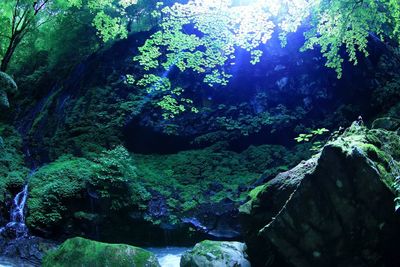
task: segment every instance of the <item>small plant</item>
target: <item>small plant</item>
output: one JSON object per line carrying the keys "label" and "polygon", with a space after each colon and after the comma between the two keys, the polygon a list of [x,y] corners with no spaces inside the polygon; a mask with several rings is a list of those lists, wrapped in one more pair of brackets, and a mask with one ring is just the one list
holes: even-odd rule
{"label": "small plant", "polygon": [[311,132],[303,134],[299,134],[299,136],[295,138],[296,142],[300,143],[307,142],[311,142],[312,144],[311,151],[320,151],[321,149],[325,144],[327,140],[328,139],[322,140],[320,138],[325,135],[330,131],[328,129],[324,128],[318,128],[320,129],[312,130]]}

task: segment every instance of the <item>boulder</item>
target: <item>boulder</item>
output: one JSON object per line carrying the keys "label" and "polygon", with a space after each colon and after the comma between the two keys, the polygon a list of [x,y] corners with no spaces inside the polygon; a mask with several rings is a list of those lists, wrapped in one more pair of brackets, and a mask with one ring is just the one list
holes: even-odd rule
{"label": "boulder", "polygon": [[384,129],[390,131],[394,131],[400,128],[400,119],[398,119],[391,117],[382,117],[384,118],[379,118],[373,121],[372,126],[373,129]]}
{"label": "boulder", "polygon": [[281,174],[269,182],[255,189],[250,194],[252,199],[241,207],[241,211],[249,257],[255,266],[294,266],[298,267],[315,266],[400,266],[400,260],[394,244],[400,243],[399,214],[395,212],[395,199],[398,195],[399,181],[400,138],[396,133],[383,130],[370,130],[353,124],[342,136],[327,144],[319,154],[289,171]]}
{"label": "boulder", "polygon": [[193,249],[188,251],[182,256],[180,264],[181,267],[246,267],[250,267],[250,263],[247,259],[247,256],[245,252],[246,246],[244,243],[236,242],[211,241],[207,240],[199,243],[195,245]]}
{"label": "boulder", "polygon": [[8,108],[9,106],[9,102],[7,94],[12,94],[16,93],[18,87],[17,86],[14,80],[7,74],[3,72],[0,72],[0,107],[3,107]]}
{"label": "boulder", "polygon": [[[51,249],[55,248],[56,244],[54,242],[38,237],[31,236],[26,238],[19,238],[10,240],[6,238],[0,238],[0,256],[6,257],[22,263],[14,266],[41,266],[41,262],[44,254],[48,252]],[[2,264],[0,261],[0,267]]]}
{"label": "boulder", "polygon": [[103,267],[107,266],[130,267],[156,267],[160,266],[154,254],[150,252],[140,248],[128,245],[120,244],[108,244],[77,237],[65,241],[65,242],[57,249],[46,254],[43,260],[43,267],[67,267],[80,266]]}

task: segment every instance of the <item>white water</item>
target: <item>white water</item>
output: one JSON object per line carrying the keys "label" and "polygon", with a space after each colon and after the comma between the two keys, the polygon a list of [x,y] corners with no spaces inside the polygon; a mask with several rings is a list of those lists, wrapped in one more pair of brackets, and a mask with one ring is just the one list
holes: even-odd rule
{"label": "white water", "polygon": [[15,234],[15,238],[26,237],[28,234],[28,229],[25,224],[25,215],[24,213],[26,201],[28,197],[28,183],[27,185],[26,183],[21,192],[18,193],[14,198],[12,206],[10,212],[10,222],[4,227],[0,229],[0,234],[5,231],[10,231],[14,233]]}
{"label": "white water", "polygon": [[0,267],[33,267],[33,265],[31,265],[16,259],[13,259],[5,257],[0,257]]}
{"label": "white water", "polygon": [[11,214],[11,222],[22,223],[24,223],[25,220],[24,215],[24,210],[27,198],[28,192],[28,185],[26,184],[21,192],[18,193],[14,199]]}
{"label": "white water", "polygon": [[154,253],[156,256],[161,266],[162,267],[179,267],[180,265],[180,260],[184,252],[192,248],[186,247],[166,247],[158,248],[152,247],[154,248],[145,248],[148,250]]}
{"label": "white water", "polygon": [[18,238],[27,236],[28,232],[28,230],[25,224],[25,220],[24,211],[28,194],[28,184],[27,184],[22,188],[24,189],[20,192],[14,197],[12,207],[10,213],[10,221],[5,227],[0,229],[0,233],[6,230],[11,230],[15,232],[15,237]]}

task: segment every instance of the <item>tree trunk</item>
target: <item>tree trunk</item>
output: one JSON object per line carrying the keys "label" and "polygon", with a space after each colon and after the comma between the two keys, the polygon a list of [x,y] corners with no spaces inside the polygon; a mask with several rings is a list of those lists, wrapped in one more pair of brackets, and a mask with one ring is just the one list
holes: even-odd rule
{"label": "tree trunk", "polygon": [[14,53],[16,48],[20,42],[21,39],[17,36],[13,36],[11,39],[7,49],[1,62],[0,69],[0,71],[5,72],[6,72],[7,69],[12,57]]}

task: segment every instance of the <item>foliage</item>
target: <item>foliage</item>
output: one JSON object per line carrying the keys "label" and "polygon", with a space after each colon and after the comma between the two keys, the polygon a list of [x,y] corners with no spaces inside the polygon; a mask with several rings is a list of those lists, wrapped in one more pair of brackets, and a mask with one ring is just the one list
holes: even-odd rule
{"label": "foliage", "polygon": [[317,5],[313,5],[310,22],[311,26],[311,30],[306,33],[306,41],[303,49],[311,49],[316,46],[321,47],[321,52],[327,60],[326,65],[336,70],[339,78],[342,74],[342,67],[343,59],[340,53],[340,48],[345,47],[350,62],[357,64],[357,52],[360,52],[366,56],[368,56],[367,46],[370,35],[378,36],[381,40],[392,39],[398,43],[400,39],[399,31],[400,27],[400,2],[395,0],[385,0],[381,1],[371,0],[360,1],[340,0],[320,0]]}
{"label": "foliage", "polygon": [[92,159],[79,158],[70,156],[63,156],[54,162],[42,167],[34,174],[30,180],[30,197],[28,201],[29,214],[27,218],[27,222],[33,229],[59,227],[61,223],[70,223],[74,219],[75,213],[83,212],[87,212],[85,205],[87,205],[88,195],[93,198],[98,198],[102,200],[104,209],[100,212],[117,212],[129,206],[144,206],[150,195],[137,180],[137,173],[135,165],[129,153],[122,147],[116,147],[115,149],[107,151],[97,155],[92,154]]}
{"label": "foliage", "polygon": [[23,184],[28,173],[28,169],[24,165],[24,159],[22,151],[22,142],[21,138],[17,132],[13,127],[4,124],[0,124],[0,191],[0,202],[5,201],[4,197],[8,195],[10,189],[20,188]]}
{"label": "foliage", "polygon": [[[259,61],[262,54],[261,50],[256,49],[260,43],[264,43],[271,38],[274,26],[273,19],[277,17],[278,10],[273,11],[268,1],[244,7],[232,7],[230,1],[219,1],[221,2],[203,1],[190,1],[186,4],[176,4],[171,7],[165,7],[156,12],[156,16],[162,17],[161,30],[152,35],[139,50],[141,54],[135,57],[145,70],[152,71],[162,68],[167,75],[175,67],[181,71],[192,71],[197,73],[204,74],[204,81],[211,86],[221,84],[225,86],[232,75],[225,72],[225,63],[234,60],[237,47],[247,50],[251,55],[253,64]],[[152,84],[151,90],[173,90],[169,87],[159,86],[160,82],[168,79],[165,74],[157,80],[152,73],[144,75],[143,79],[138,81],[138,85],[147,87]],[[177,99],[170,96],[167,98],[176,102],[175,106],[180,106]],[[184,109],[173,109],[178,113]],[[153,81],[149,83],[149,76]]]}
{"label": "foliage", "polygon": [[164,196],[167,200],[168,210],[179,217],[188,212],[194,212],[201,205],[216,204],[227,198],[238,203],[247,198],[247,192],[238,188],[248,188],[261,174],[265,177],[271,177],[282,171],[286,170],[301,159],[301,155],[294,151],[290,151],[281,146],[264,145],[262,146],[252,146],[240,153],[219,149],[212,147],[199,150],[183,151],[176,154],[166,155],[135,155],[135,159],[139,177],[151,188]]}
{"label": "foliage", "polygon": [[[359,52],[368,57],[367,45],[370,35],[377,36],[382,40],[390,39],[400,41],[400,3],[395,0],[384,0],[380,1],[372,0],[361,1],[341,0],[318,0],[254,1],[244,5],[232,0],[212,1],[191,0],[184,4],[177,3],[170,7],[163,7],[152,13],[161,20],[160,30],[152,35],[139,50],[140,54],[135,58],[149,74],[145,74],[143,79],[149,81],[148,76],[152,75],[153,82],[144,82],[140,80],[136,84],[156,90],[173,90],[170,84],[166,87],[160,87],[154,73],[159,73],[164,84],[172,70],[195,72],[203,76],[204,82],[211,86],[220,85],[226,85],[232,76],[228,70],[229,63],[234,62],[237,50],[242,49],[247,50],[251,57],[251,63],[255,64],[261,60],[262,53],[261,46],[269,40],[274,32],[278,32],[283,46],[287,41],[287,34],[296,31],[304,23],[309,26],[305,34],[306,39],[302,51],[319,47],[328,67],[335,69],[339,78],[342,74],[343,54],[340,50],[344,47],[350,61],[357,65]],[[173,101],[175,106],[180,106],[178,99],[168,95],[169,102]],[[183,112],[183,109],[175,108],[176,114]]]}
{"label": "foliage", "polygon": [[308,133],[304,134],[299,134],[299,136],[295,138],[296,142],[300,143],[305,142],[311,142],[312,144],[311,150],[314,151],[319,151],[325,144],[327,140],[323,141],[319,140],[321,136],[325,136],[329,131],[328,129],[324,128],[318,128],[320,129],[312,130]]}
{"label": "foliage", "polygon": [[56,161],[39,169],[30,179],[30,196],[27,203],[29,213],[27,219],[28,225],[34,229],[49,227],[60,224],[73,209],[73,200],[77,204],[84,198],[85,192],[85,187],[88,180],[93,176],[92,163],[86,159],[64,156]]}
{"label": "foliage", "polygon": [[119,146],[112,150],[103,152],[99,157],[94,159],[97,164],[93,165],[93,170],[95,175],[89,182],[90,184],[103,200],[110,202],[109,207],[110,210],[119,210],[134,205],[142,205],[150,196],[146,189],[137,182],[137,171],[134,163],[131,157],[125,148],[121,146]]}
{"label": "foliage", "polygon": [[[19,46],[27,40],[31,46],[27,51],[20,51],[20,56],[25,54],[25,58],[29,56],[31,48],[38,40],[44,47],[48,47],[46,40],[53,44],[53,38],[57,40],[61,39],[66,36],[69,37],[74,36],[74,30],[78,28],[74,19],[85,17],[84,21],[80,21],[80,28],[86,28],[82,25],[88,17],[88,25],[92,24],[100,37],[105,42],[118,38],[126,38],[128,33],[128,23],[133,28],[136,24],[132,17],[127,15],[129,9],[129,14],[135,15],[140,11],[135,9],[149,6],[141,0],[139,5],[137,0],[101,0],[103,1],[91,0],[86,1],[80,0],[42,0],[38,1],[22,0],[5,0],[0,3],[0,22],[2,26],[0,30],[0,58],[2,62],[1,69],[3,71],[7,70],[12,57],[16,51],[19,51]],[[69,20],[75,28],[70,31],[71,25],[64,24],[65,28],[59,27],[64,21]],[[64,48],[60,45],[51,48],[55,49]],[[69,42],[68,45],[77,45],[73,42]],[[56,37],[53,32],[57,32]]]}

